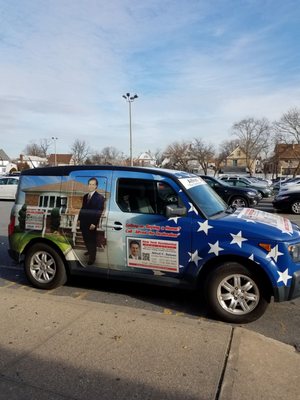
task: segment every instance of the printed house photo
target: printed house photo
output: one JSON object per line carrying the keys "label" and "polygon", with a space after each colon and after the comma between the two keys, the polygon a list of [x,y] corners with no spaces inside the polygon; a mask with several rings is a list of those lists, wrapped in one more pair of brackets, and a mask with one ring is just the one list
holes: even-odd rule
{"label": "printed house photo", "polygon": [[[50,237],[61,249],[65,253],[73,249],[80,258],[81,253],[86,251],[86,245],[84,242],[83,234],[80,228],[79,216],[83,203],[83,199],[88,191],[88,182],[85,184],[76,180],[63,181],[65,182],[58,181],[54,183],[47,184],[28,187],[23,189],[25,196],[24,204],[19,212],[18,221],[16,221],[16,227],[20,232],[29,231],[31,235]],[[103,198],[103,208],[99,220],[95,229],[96,243],[97,251],[102,251],[106,245],[105,231],[101,228],[105,217],[105,201],[108,197],[108,193],[104,189],[96,188],[95,193]]]}

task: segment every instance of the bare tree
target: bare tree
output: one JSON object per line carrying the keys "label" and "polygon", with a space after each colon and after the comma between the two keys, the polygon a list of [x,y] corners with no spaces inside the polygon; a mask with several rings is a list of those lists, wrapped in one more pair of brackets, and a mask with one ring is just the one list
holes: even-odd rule
{"label": "bare tree", "polygon": [[184,141],[180,143],[176,142],[168,146],[164,153],[165,158],[166,162],[164,162],[164,167],[172,168],[187,171],[189,170],[190,153],[190,149],[191,145],[189,142],[184,142]]}
{"label": "bare tree", "polygon": [[76,165],[83,164],[84,164],[90,152],[89,145],[88,147],[87,143],[83,140],[76,139],[71,147],[71,150],[73,155],[74,161]]}
{"label": "bare tree", "polygon": [[300,144],[300,109],[293,108],[282,115],[281,119],[274,123],[275,132],[279,139],[287,143],[292,143],[292,142]]}
{"label": "bare tree", "polygon": [[111,147],[107,147],[103,148],[102,153],[104,164],[113,165],[118,165],[124,158],[123,153],[122,153],[114,147],[110,146]]}
{"label": "bare tree", "polygon": [[40,144],[39,146],[43,155],[41,156],[45,158],[46,158],[48,154],[48,150],[50,147],[52,142],[51,139],[44,138],[46,139],[42,139],[40,140]]}
{"label": "bare tree", "polygon": [[34,142],[32,142],[26,146],[24,150],[23,150],[26,155],[30,155],[35,156],[46,158],[48,153],[48,150],[51,145],[51,139],[41,139],[39,144]]}
{"label": "bare tree", "polygon": [[158,149],[154,152],[153,156],[155,160],[155,164],[157,167],[161,167],[165,158],[164,152]]}
{"label": "bare tree", "polygon": [[[300,145],[300,108],[293,108],[283,114],[279,121],[275,121],[273,125],[276,140],[275,152],[275,156],[278,160],[280,156],[278,153],[279,145],[280,141],[288,145],[289,144],[295,144]],[[291,152],[294,153],[294,158],[299,160],[297,166],[294,171],[294,175],[298,174],[300,170],[299,146],[292,146]],[[286,151],[286,147],[280,147],[283,153]]]}
{"label": "bare tree", "polygon": [[101,152],[96,152],[91,155],[86,161],[87,164],[108,165],[121,165],[124,161],[124,157],[123,153],[118,150],[114,147],[104,147]]}
{"label": "bare tree", "polygon": [[39,157],[43,157],[43,152],[40,146],[36,143],[31,142],[33,143],[28,144],[23,151],[26,155],[36,156]]}
{"label": "bare tree", "polygon": [[208,169],[209,165],[213,163],[215,155],[215,149],[213,145],[208,143],[209,144],[205,143],[202,139],[199,139],[195,138],[190,147],[190,158],[197,161],[203,170],[203,171],[206,176]]}
{"label": "bare tree", "polygon": [[268,141],[270,141],[270,137],[271,131],[269,123],[266,119],[260,119],[248,118],[234,124],[232,130],[233,135],[237,136],[239,140],[239,144],[240,148],[244,151],[246,158],[246,165],[248,169],[251,175],[253,169],[253,165],[263,149],[268,145]]}

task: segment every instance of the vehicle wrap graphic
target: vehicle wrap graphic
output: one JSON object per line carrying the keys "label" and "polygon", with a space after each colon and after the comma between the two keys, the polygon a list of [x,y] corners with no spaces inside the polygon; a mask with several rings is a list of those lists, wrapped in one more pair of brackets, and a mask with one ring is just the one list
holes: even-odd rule
{"label": "vehicle wrap graphic", "polygon": [[[20,254],[31,240],[41,237],[54,243],[69,261],[77,261],[84,269],[90,264],[96,267],[138,272],[165,273],[180,277],[195,276],[207,262],[220,256],[237,256],[259,264],[269,278],[273,286],[290,286],[293,273],[299,269],[296,263],[292,262],[287,243],[299,244],[300,229],[285,218],[253,209],[239,209],[232,213],[223,213],[222,218],[206,218],[201,212],[201,206],[195,201],[198,188],[206,184],[202,179],[186,173],[175,173],[181,186],[174,185],[182,203],[186,208],[186,215],[167,218],[164,214],[141,214],[134,212],[122,212],[116,201],[117,194],[114,180],[111,172],[85,170],[84,172],[77,171],[67,176],[23,176],[20,184],[15,211],[15,225],[14,234],[11,239],[13,248]],[[92,193],[96,198],[97,216],[95,220],[91,219],[87,229],[93,231],[93,235],[84,233],[82,221],[82,210],[85,206],[85,215],[90,216],[94,213],[88,203],[89,184],[91,179],[96,179],[95,188]],[[131,246],[136,246],[139,255],[135,258],[130,256]],[[169,181],[163,176],[153,175],[158,182]]]}

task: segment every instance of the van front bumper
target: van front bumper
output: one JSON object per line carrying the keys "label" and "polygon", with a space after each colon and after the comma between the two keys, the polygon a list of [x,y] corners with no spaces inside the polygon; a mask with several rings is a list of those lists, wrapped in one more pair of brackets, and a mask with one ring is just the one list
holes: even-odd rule
{"label": "van front bumper", "polygon": [[275,287],[274,290],[274,300],[279,302],[284,301],[291,300],[295,298],[300,297],[300,271],[298,271],[294,273],[292,277],[291,284],[288,288],[288,286]]}

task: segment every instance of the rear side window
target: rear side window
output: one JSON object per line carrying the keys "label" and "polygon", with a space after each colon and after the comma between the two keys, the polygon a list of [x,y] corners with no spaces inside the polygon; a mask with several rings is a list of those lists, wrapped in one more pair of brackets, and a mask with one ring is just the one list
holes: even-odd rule
{"label": "rear side window", "polygon": [[171,204],[179,205],[180,201],[176,192],[169,184],[164,182],[151,180],[143,180],[126,178],[122,178],[118,180],[117,191],[117,196],[116,201],[120,209],[124,212],[131,212],[147,214],[163,214],[165,210],[166,205]]}

